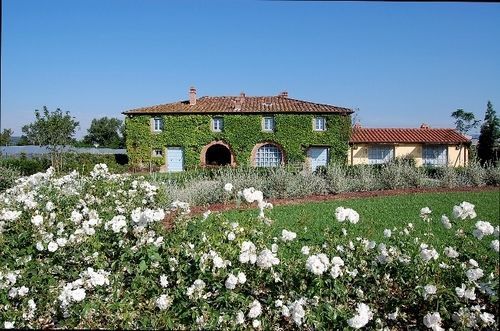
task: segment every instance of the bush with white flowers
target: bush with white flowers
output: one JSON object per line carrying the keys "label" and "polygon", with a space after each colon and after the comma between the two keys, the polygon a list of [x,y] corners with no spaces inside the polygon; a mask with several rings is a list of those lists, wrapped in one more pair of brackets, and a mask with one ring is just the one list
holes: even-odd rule
{"label": "bush with white flowers", "polygon": [[[472,204],[464,201],[450,210],[450,214],[434,221],[431,210],[426,207],[415,215],[415,221],[399,228],[386,229],[380,243],[366,236],[351,237],[348,231],[326,231],[321,244],[306,240],[300,228],[284,229],[262,217],[235,222],[216,212],[191,218],[189,205],[178,200],[169,205],[165,192],[142,177],[110,174],[105,165],[97,165],[87,177],[74,172],[58,178],[52,170],[20,179],[15,186],[0,195],[0,328],[219,329],[251,328],[262,329],[341,329],[345,328],[394,329],[498,329],[498,321],[498,227],[477,215]],[[361,215],[349,207],[326,211],[334,222],[350,222],[349,227],[369,227]],[[268,206],[261,191],[250,188],[241,191],[240,196],[249,203],[256,202],[261,214]],[[416,231],[428,231],[429,222],[438,222],[450,238],[450,242],[439,242],[431,233],[419,238]],[[175,226],[169,230],[161,222],[175,210]],[[224,189],[229,195],[234,188],[229,184]],[[273,235],[266,235],[269,229],[275,229]]]}

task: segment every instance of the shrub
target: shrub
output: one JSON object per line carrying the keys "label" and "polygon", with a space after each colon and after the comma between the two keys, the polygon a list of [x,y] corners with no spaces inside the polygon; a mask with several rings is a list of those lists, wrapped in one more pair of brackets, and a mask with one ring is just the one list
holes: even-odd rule
{"label": "shrub", "polygon": [[417,187],[423,187],[425,175],[421,169],[411,165],[409,161],[405,160],[403,161],[391,162],[386,164],[381,167],[379,175],[380,181],[383,188],[390,189],[395,189]]}
{"label": "shrub", "polygon": [[65,172],[70,172],[74,170],[84,174],[88,174],[93,168],[95,164],[99,164],[103,163],[107,165],[110,171],[114,173],[122,173],[128,171],[128,159],[127,155],[121,154],[102,154],[80,153],[66,153],[64,155],[62,171]]}
{"label": "shrub", "polygon": [[436,177],[440,180],[440,187],[453,188],[460,186],[461,181],[458,173],[457,170],[451,167],[439,167],[441,168],[436,168]]}
{"label": "shrub", "polygon": [[482,186],[486,185],[486,169],[477,162],[471,162],[468,167],[460,168],[456,169],[461,175],[463,181],[460,186]]}
{"label": "shrub", "polygon": [[500,164],[496,166],[494,166],[490,164],[488,164],[485,169],[485,181],[487,185],[492,185],[496,186],[500,185]]}
{"label": "shrub", "polygon": [[[95,164],[103,163],[107,165],[110,170],[115,173],[122,173],[128,171],[128,159],[127,155],[121,154],[104,154],[76,153],[73,152],[69,153],[63,153],[63,159],[62,166],[60,170],[64,173],[68,173],[74,170],[87,175],[92,169]],[[51,161],[49,156],[45,155],[32,157],[28,158],[24,153],[17,157],[8,157],[0,159],[0,165],[7,165],[18,169],[23,176],[28,176],[39,172],[43,172],[51,166]]]}
{"label": "shrub", "polygon": [[382,185],[377,176],[375,168],[369,165],[359,165],[355,166],[352,166],[349,168],[348,175],[350,177],[349,186],[349,191],[363,191],[378,190],[382,188]]}
{"label": "shrub", "polygon": [[27,158],[25,154],[22,154],[18,157],[4,157],[0,159],[0,165],[17,169],[21,175],[26,176],[32,175],[39,172],[43,172],[50,167],[51,162],[49,158],[45,157],[39,157]]}
{"label": "shrub", "polygon": [[190,182],[189,185],[186,185],[169,194],[171,200],[178,200],[187,202],[193,205],[199,206],[216,203],[222,202],[224,198],[224,194],[223,187],[218,180],[197,179]]}
{"label": "shrub", "polygon": [[324,175],[327,187],[329,193],[339,193],[344,192],[349,190],[349,180],[347,177],[347,173],[345,167],[337,164],[332,164],[319,173]]}
{"label": "shrub", "polygon": [[17,178],[19,178],[21,174],[20,173],[17,169],[10,167],[11,166],[0,165],[0,192],[1,192],[13,186]]}

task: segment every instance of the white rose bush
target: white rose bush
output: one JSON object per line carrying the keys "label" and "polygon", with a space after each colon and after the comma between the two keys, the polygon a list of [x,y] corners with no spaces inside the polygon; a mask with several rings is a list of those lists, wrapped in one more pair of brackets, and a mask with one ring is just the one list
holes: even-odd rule
{"label": "white rose bush", "polygon": [[[386,230],[378,242],[367,236],[350,236],[351,231],[365,225],[363,215],[352,209],[341,207],[328,211],[333,226],[324,233],[324,241],[320,243],[307,240],[305,227],[285,228],[265,214],[273,206],[265,201],[263,193],[252,188],[233,193],[233,186],[226,183],[223,190],[257,205],[258,216],[236,222],[215,211],[208,216],[190,216],[188,204],[178,201],[171,204],[163,191],[140,176],[110,174],[105,164],[98,164],[88,177],[75,172],[57,177],[52,170],[19,179],[16,185],[0,195],[0,328],[212,329],[364,329],[498,329],[498,226],[478,216],[473,205],[467,202],[451,206],[447,217],[434,216],[428,207],[417,210],[411,223]],[[434,221],[451,241],[440,241],[427,229]],[[175,214],[174,228],[167,228],[162,221]],[[344,230],[334,231],[335,226]]]}

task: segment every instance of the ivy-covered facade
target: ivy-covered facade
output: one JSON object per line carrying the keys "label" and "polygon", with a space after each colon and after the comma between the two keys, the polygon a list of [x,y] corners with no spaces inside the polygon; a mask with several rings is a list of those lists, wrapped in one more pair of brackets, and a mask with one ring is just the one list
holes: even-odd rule
{"label": "ivy-covered facade", "polygon": [[351,126],[350,109],[292,99],[285,93],[270,97],[249,97],[242,94],[235,97],[203,97],[196,100],[196,90],[191,88],[188,100],[162,105],[125,111],[127,150],[130,162],[134,165],[145,167],[152,164],[158,167],[162,171],[180,171],[199,167],[228,165],[233,166],[242,165],[267,167],[281,164],[306,162],[312,169],[330,162],[346,162]]}

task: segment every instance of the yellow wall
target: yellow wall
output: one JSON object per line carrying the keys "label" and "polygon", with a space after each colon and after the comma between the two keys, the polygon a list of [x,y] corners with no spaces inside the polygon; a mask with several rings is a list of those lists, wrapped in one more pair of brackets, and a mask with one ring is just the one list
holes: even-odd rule
{"label": "yellow wall", "polygon": [[[422,166],[422,144],[397,144],[395,147],[395,157],[402,157],[408,155],[415,160],[417,166]],[[448,166],[456,167],[459,166],[466,166],[468,159],[468,151],[466,146],[461,146],[458,150],[455,145],[448,145]],[[356,144],[357,148],[352,150],[350,145],[348,152],[348,165],[368,164],[368,147],[371,145],[365,144]]]}
{"label": "yellow wall", "polygon": [[466,166],[468,161],[469,153],[468,149],[464,146],[462,146],[458,149],[457,150],[456,145],[452,145],[448,146],[448,165],[453,167],[462,166]]}
{"label": "yellow wall", "polygon": [[414,159],[415,161],[416,166],[421,166],[422,164],[422,145],[398,144],[400,145],[395,146],[395,157],[401,157],[408,156]]}

